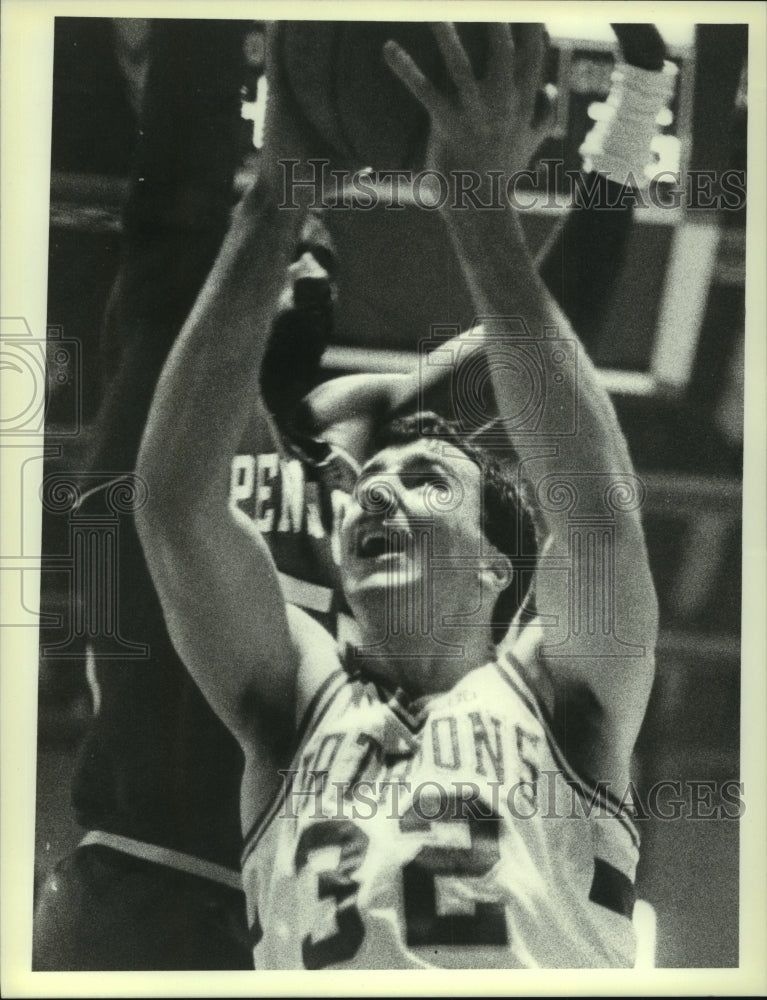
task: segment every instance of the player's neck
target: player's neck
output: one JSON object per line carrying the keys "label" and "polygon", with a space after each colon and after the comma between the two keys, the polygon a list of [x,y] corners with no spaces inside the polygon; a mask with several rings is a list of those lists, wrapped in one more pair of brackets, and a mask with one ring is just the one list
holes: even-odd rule
{"label": "player's neck", "polygon": [[436,693],[450,689],[471,670],[495,658],[495,651],[488,632],[483,629],[450,629],[441,635],[408,633],[403,630],[387,634],[383,639],[375,639],[363,633],[363,641],[352,652],[350,666],[382,680],[392,687],[399,687],[413,697]]}

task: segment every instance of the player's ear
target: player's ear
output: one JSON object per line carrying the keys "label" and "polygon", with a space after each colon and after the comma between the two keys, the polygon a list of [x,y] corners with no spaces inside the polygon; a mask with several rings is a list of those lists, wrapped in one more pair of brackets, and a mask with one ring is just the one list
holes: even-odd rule
{"label": "player's ear", "polygon": [[508,587],[512,580],[513,568],[511,560],[508,556],[495,549],[492,554],[488,555],[483,561],[482,574],[483,580],[493,588],[496,593],[500,593]]}

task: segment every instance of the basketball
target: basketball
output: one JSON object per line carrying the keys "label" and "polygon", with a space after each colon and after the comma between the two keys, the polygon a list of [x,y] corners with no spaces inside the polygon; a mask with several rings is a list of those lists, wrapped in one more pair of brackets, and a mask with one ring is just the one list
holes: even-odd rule
{"label": "basketball", "polygon": [[[383,61],[382,48],[389,38],[400,43],[437,87],[449,94],[452,88],[443,60],[428,23],[355,22],[306,22],[284,22],[279,29],[278,54],[284,84],[317,142],[310,142],[311,154],[330,158],[334,165],[354,169],[370,166],[377,170],[418,168],[423,156],[428,130],[428,115]],[[485,24],[464,23],[456,26],[476,74],[482,76],[488,58],[488,38]]]}

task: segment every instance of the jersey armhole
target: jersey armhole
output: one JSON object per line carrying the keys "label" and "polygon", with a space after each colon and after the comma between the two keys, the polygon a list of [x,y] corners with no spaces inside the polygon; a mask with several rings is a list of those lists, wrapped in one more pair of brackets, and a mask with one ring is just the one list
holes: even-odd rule
{"label": "jersey armhole", "polygon": [[634,845],[638,849],[640,842],[640,836],[627,805],[608,789],[588,776],[577,772],[567,759],[553,734],[552,721],[548,711],[525,681],[521,666],[512,652],[508,651],[504,655],[506,661],[496,660],[495,665],[500,675],[508,683],[538,720],[543,730],[553,756],[562,771],[582,795],[590,797],[592,801],[601,800],[609,811],[626,829]]}
{"label": "jersey armhole", "polygon": [[348,680],[348,676],[343,668],[339,668],[327,676],[317,689],[298,722],[296,733],[296,754],[299,752],[321,719],[326,713],[344,681]]}

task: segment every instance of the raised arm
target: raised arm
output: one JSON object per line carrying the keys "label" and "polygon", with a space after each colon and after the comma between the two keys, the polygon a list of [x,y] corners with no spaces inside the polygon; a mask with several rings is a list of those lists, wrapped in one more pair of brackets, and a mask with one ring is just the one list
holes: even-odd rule
{"label": "raised arm", "polygon": [[[534,264],[552,295],[568,317],[575,330],[585,339],[596,331],[622,269],[632,218],[631,200],[620,197],[625,188],[625,169],[623,176],[598,175],[599,190],[614,207],[607,213],[597,202],[569,212],[564,222],[553,227],[552,236],[537,250]],[[362,374],[339,377],[323,383],[313,391],[309,400],[315,423],[325,437],[346,448],[361,461],[368,455],[370,440],[377,424],[391,415],[415,411],[422,394],[446,378],[444,366],[423,364],[415,360],[411,371],[394,374]],[[625,62],[660,78],[666,49],[662,38],[653,24],[613,24]],[[475,350],[482,350],[482,338],[470,331],[441,346],[441,355],[460,357],[464,363]],[[514,169],[531,166],[523,158],[535,151],[530,144],[522,142],[511,153]],[[540,91],[536,98],[538,114],[545,124],[547,100]],[[646,124],[640,134],[645,138]],[[652,122],[655,116],[645,112]],[[637,177],[642,171],[634,168]]]}
{"label": "raised arm", "polygon": [[[277,157],[294,154],[288,118],[281,112],[276,86],[269,105],[262,175],[237,208],[222,249],[160,377],[139,456],[137,471],[149,486],[149,501],[137,518],[138,530],[173,642],[210,704],[246,748],[256,747],[280,759],[293,731],[297,699],[296,680],[300,656],[289,622],[301,612],[286,609],[269,549],[253,523],[228,503],[230,465],[245,430],[267,340],[285,282],[287,270],[304,213],[278,209]],[[300,622],[303,631],[317,629],[320,644],[325,634],[308,619]]]}
{"label": "raised arm", "polygon": [[[446,225],[463,267],[490,348],[503,344],[505,362],[493,365],[492,374],[498,405],[513,444],[523,457],[523,469],[536,494],[547,537],[534,582],[540,624],[517,635],[516,650],[547,683],[538,689],[557,719],[570,710],[571,729],[583,735],[583,747],[572,740],[572,749],[591,774],[625,774],[652,683],[657,611],[639,513],[642,494],[612,405],[572,328],[547,291],[527,249],[516,212],[508,204],[500,211],[443,211]],[[511,171],[523,166],[539,139],[532,116],[545,47],[542,25],[517,25],[515,41],[508,25],[493,25],[491,62],[483,81],[476,80],[453,26],[438,25],[434,32],[458,92],[454,102],[444,98],[396,43],[386,46],[388,64],[431,113],[429,167],[450,174],[452,170]],[[517,363],[532,351],[543,361],[547,396],[538,400],[540,420],[532,435],[529,422],[520,427],[519,404],[530,397],[529,366]],[[562,355],[544,348],[551,333],[566,343]],[[525,334],[513,319],[521,318],[530,334]]]}

